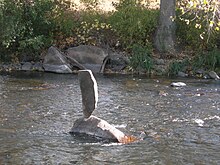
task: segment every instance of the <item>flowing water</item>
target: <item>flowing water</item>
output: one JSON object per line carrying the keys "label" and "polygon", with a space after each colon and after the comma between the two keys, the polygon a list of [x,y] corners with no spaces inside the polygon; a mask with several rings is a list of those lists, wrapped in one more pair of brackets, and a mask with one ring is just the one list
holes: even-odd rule
{"label": "flowing water", "polygon": [[[8,75],[0,75],[0,164],[52,164],[69,165],[67,164],[88,165],[118,164],[127,165],[141,164],[170,165],[175,164],[186,165],[220,164],[220,82],[212,80],[184,79],[179,80],[175,79],[153,78],[125,76],[96,76],[99,89],[99,98],[98,107],[93,114],[107,121],[126,133],[137,136],[144,131],[147,136],[141,141],[123,145],[115,143],[105,143],[95,141],[86,137],[79,137],[73,136],[68,133],[76,119],[82,117],[81,96],[77,75],[67,75],[36,73],[17,73]],[[186,83],[187,87],[175,88],[169,86],[172,81],[181,81]]]}

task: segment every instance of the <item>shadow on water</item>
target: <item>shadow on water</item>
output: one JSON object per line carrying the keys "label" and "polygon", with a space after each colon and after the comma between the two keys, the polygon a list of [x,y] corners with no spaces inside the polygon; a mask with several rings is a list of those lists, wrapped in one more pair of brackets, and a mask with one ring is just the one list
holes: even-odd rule
{"label": "shadow on water", "polygon": [[[182,164],[220,164],[219,154],[220,150],[220,86],[219,81],[191,79],[178,79],[152,78],[125,76],[104,76],[96,75],[99,89],[99,98],[98,107],[94,114],[104,119],[126,133],[138,136],[143,130],[147,135],[144,140],[138,142],[125,145],[121,145],[117,143],[107,143],[83,136],[73,136],[68,133],[70,130],[75,120],[82,116],[81,104],[81,95],[77,75],[65,75],[38,73],[21,73],[0,75],[0,164],[101,164]],[[181,88],[173,88],[169,86],[172,81],[180,81],[185,82],[188,86]]]}

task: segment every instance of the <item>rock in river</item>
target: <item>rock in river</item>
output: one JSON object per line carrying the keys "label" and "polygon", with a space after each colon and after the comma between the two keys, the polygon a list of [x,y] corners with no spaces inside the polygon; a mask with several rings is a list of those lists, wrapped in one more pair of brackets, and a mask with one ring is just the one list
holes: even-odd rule
{"label": "rock in river", "polygon": [[83,111],[84,117],[76,120],[70,132],[71,133],[76,135],[79,134],[84,134],[96,137],[97,139],[101,139],[115,142],[126,143],[132,142],[138,139],[134,138],[136,137],[124,135],[124,133],[113,126],[106,121],[95,116],[91,115],[95,109],[98,99],[97,83],[91,71],[92,70],[82,70],[80,71],[79,72],[79,77],[80,85],[82,96]]}
{"label": "rock in river", "polygon": [[181,87],[186,86],[186,84],[182,82],[172,82],[171,85],[173,87]]}

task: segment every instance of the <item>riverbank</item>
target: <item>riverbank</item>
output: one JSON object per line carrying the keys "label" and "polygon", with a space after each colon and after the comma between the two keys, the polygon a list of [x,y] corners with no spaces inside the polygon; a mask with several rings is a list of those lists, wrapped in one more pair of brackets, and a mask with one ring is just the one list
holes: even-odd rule
{"label": "riverbank", "polygon": [[[176,27],[176,52],[172,54],[160,54],[155,51],[154,43],[155,33],[158,26],[159,15],[159,11],[158,7],[152,7],[159,4],[157,0],[151,0],[149,4],[145,5],[137,3],[133,1],[114,1],[114,3],[109,3],[109,1],[98,1],[100,4],[86,5],[86,10],[81,4],[75,5],[66,2],[64,4],[57,2],[57,4],[47,1],[32,2],[25,5],[10,3],[10,1],[5,1],[3,7],[5,13],[13,9],[13,19],[14,21],[7,22],[7,20],[12,20],[12,17],[7,17],[7,15],[3,15],[6,22],[1,27],[8,26],[4,28],[0,37],[4,39],[0,44],[0,62],[2,62],[0,70],[8,72],[13,70],[32,71],[64,72],[71,73],[78,69],[90,69],[94,72],[106,73],[131,74],[137,74],[163,76],[200,77],[207,77],[209,71],[214,71],[219,74],[220,72],[220,58],[219,39],[218,34],[209,37],[209,43],[205,38],[201,40],[201,35],[205,29],[198,29],[192,24],[186,24],[180,17],[181,13],[177,12]],[[51,57],[45,61],[45,56],[45,52],[51,45],[56,46],[59,50],[57,54],[62,53],[55,58],[63,58],[59,61],[60,67],[47,62],[54,59]],[[96,46],[96,50],[83,55],[83,61],[71,53],[75,47],[83,47],[83,45],[87,46],[87,50],[90,50],[89,46],[92,47]],[[106,7],[112,7],[114,10],[110,12],[109,10],[99,9],[102,3]],[[95,57],[97,49],[101,57]],[[26,6],[30,12],[26,13]],[[81,50],[77,50],[80,54],[81,59]],[[76,9],[72,8],[74,5]]]}
{"label": "riverbank", "polygon": [[192,63],[191,61],[185,62],[189,57],[186,55],[179,55],[175,57],[171,57],[166,59],[160,58],[160,55],[155,53],[151,56],[152,66],[151,70],[147,70],[142,67],[137,66],[134,70],[131,65],[131,60],[133,60],[128,57],[132,56],[123,52],[119,52],[109,51],[103,48],[98,47],[94,46],[85,45],[81,45],[76,47],[71,47],[63,52],[54,46],[50,47],[41,60],[37,61],[24,62],[18,63],[4,63],[0,64],[0,72],[3,73],[18,71],[33,72],[50,72],[62,74],[72,74],[77,73],[79,69],[91,69],[94,73],[107,74],[128,74],[152,76],[167,76],[184,77],[210,79],[219,79],[219,73],[200,67],[202,68],[193,69],[193,66],[189,65]]}

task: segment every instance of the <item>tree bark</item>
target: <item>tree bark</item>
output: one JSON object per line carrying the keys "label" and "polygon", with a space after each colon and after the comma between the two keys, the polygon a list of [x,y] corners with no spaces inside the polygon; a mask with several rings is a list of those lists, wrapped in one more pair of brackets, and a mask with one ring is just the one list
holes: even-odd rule
{"label": "tree bark", "polygon": [[159,24],[158,28],[156,32],[155,42],[155,46],[158,51],[164,53],[174,53],[175,51],[175,23],[174,19],[176,15],[175,14],[175,8],[176,0],[160,0],[160,13]]}

